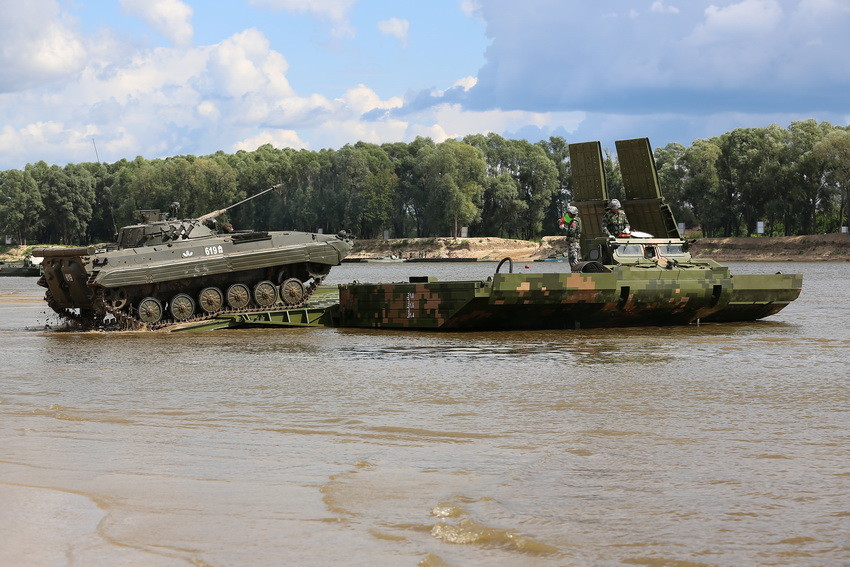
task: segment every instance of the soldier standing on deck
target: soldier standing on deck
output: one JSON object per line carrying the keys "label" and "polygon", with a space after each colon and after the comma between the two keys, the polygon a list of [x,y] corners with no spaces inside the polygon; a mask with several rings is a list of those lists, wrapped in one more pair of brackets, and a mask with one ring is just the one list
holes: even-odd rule
{"label": "soldier standing on deck", "polygon": [[568,247],[568,258],[571,267],[581,260],[580,241],[582,225],[578,210],[575,206],[569,206],[566,213],[559,221],[559,226],[566,231],[566,236]]}
{"label": "soldier standing on deck", "polygon": [[620,207],[620,202],[614,198],[608,204],[602,220],[602,232],[607,236],[616,236],[620,234],[625,234],[630,233],[630,228],[628,220],[625,213]]}

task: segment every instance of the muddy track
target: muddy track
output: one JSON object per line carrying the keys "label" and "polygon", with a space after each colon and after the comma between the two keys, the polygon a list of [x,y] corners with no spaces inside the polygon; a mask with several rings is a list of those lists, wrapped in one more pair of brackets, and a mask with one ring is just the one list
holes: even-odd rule
{"label": "muddy track", "polygon": [[248,307],[241,309],[229,309],[195,315],[183,320],[163,319],[155,323],[146,323],[137,317],[138,313],[135,308],[125,309],[117,309],[110,306],[104,298],[104,288],[98,289],[93,302],[93,309],[78,313],[74,310],[59,307],[48,290],[45,296],[45,300],[50,308],[66,321],[83,331],[115,331],[146,330],[150,331],[163,330],[175,325],[210,320],[223,315],[234,315],[265,312],[282,309],[296,309],[304,307],[325,277],[313,278],[311,283],[304,288],[305,292],[301,301],[295,304],[276,303],[270,306],[260,307]]}

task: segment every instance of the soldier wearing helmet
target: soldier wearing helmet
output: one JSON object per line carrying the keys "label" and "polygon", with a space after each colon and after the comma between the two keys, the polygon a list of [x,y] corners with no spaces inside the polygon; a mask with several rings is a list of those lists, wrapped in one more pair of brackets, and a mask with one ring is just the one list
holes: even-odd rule
{"label": "soldier wearing helmet", "polygon": [[568,206],[565,214],[559,220],[559,227],[566,231],[566,237],[568,248],[568,257],[571,267],[581,260],[580,243],[582,225],[578,209],[574,206]]}
{"label": "soldier wearing helmet", "polygon": [[626,234],[630,233],[630,228],[628,220],[625,213],[621,208],[620,202],[616,199],[612,199],[608,204],[602,220],[602,232],[608,236],[617,236],[621,234]]}

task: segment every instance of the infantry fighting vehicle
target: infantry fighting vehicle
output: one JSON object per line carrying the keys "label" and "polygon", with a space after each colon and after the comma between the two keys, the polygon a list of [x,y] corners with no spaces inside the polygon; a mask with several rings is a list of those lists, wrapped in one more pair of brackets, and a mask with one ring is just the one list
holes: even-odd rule
{"label": "infantry fighting vehicle", "polygon": [[121,228],[115,244],[87,247],[43,248],[34,250],[32,255],[43,258],[43,275],[38,283],[47,289],[45,300],[51,308],[64,317],[75,320],[84,328],[94,328],[116,322],[123,328],[151,328],[171,322],[211,316],[220,312],[267,310],[274,306],[297,307],[304,304],[322,280],[351,251],[351,243],[344,231],[334,235],[298,232],[233,231],[229,225],[219,225],[215,219],[231,208],[276,189],[282,188],[278,185],[223,209],[193,219],[178,219],[179,205],[175,203],[168,214],[155,210],[139,211],[141,223]]}
{"label": "infantry fighting vehicle", "polygon": [[635,232],[610,236],[603,234],[600,224],[609,198],[599,141],[570,145],[574,203],[583,222],[582,261],[565,273],[503,273],[499,271],[486,281],[438,281],[427,278],[412,278],[408,283],[348,284],[340,286],[339,322],[340,326],[389,328],[458,329],[567,328],[686,324],[696,321],[753,321],[776,313],[798,297],[803,283],[801,274],[732,274],[729,268],[709,259],[692,258],[688,242],[681,237],[669,206],[663,200],[648,138],[616,141],[625,192],[623,207]]}

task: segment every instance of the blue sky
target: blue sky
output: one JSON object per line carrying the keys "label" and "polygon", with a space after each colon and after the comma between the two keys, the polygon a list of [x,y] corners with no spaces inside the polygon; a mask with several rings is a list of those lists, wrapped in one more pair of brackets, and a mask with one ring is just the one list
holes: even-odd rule
{"label": "blue sky", "polygon": [[486,131],[534,141],[558,134],[571,142],[599,140],[611,148],[615,139],[649,136],[654,147],[718,135],[738,127],[757,127],[813,118],[847,126],[850,114],[850,0],[220,0],[0,0],[0,169],[18,168],[40,160],[60,164],[95,160],[93,139],[101,161],[252,150],[263,143],[316,150],[362,141],[384,143],[429,136],[437,141]]}

